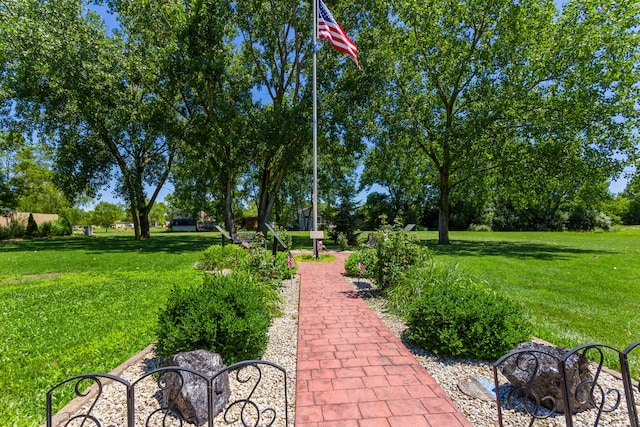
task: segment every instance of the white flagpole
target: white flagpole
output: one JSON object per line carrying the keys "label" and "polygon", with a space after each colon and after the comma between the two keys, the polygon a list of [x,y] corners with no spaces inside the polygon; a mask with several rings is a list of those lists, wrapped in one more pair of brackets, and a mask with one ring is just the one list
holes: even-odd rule
{"label": "white flagpole", "polygon": [[[312,197],[313,219],[313,231],[318,232],[318,225],[317,200],[318,196],[317,179],[317,98],[316,75],[316,58],[317,36],[317,10],[318,0],[313,0],[313,44],[312,48],[313,52],[313,117],[313,193]],[[319,258],[318,243],[314,235],[313,241],[314,251],[314,255],[317,260]]]}

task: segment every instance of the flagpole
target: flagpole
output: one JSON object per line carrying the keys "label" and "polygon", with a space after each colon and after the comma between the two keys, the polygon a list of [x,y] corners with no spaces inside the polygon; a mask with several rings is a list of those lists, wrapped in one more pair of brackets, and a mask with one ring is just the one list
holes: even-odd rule
{"label": "flagpole", "polygon": [[[316,66],[317,29],[317,6],[318,0],[313,0],[313,44],[312,48],[313,52],[313,74],[312,78],[313,92],[313,192],[312,196],[313,222],[313,231],[318,232],[318,223],[317,200],[318,196],[317,179],[317,96],[316,75],[317,71]],[[313,241],[314,253],[315,259],[319,258],[318,243],[314,235]]]}

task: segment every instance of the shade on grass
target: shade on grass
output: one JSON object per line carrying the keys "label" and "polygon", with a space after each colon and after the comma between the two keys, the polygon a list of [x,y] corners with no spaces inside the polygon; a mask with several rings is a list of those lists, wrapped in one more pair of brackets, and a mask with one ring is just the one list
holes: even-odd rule
{"label": "shade on grass", "polygon": [[[536,335],[554,344],[569,347],[590,343],[601,343],[621,349],[640,338],[640,232],[638,227],[610,233],[580,232],[549,233],[521,232],[504,233],[488,232],[451,232],[451,246],[434,245],[436,236],[425,232],[421,236],[435,252],[437,258],[455,263],[486,281],[494,288],[504,292],[513,299],[522,303],[534,322]],[[634,371],[640,373],[640,363],[636,356],[632,361]],[[607,360],[611,366],[618,367],[617,359]]]}

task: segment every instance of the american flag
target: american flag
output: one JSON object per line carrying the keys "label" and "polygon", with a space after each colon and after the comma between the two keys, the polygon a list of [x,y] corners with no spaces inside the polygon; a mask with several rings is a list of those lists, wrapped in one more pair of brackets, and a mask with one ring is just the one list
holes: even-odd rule
{"label": "american flag", "polygon": [[358,263],[358,268],[361,273],[366,273],[367,270],[365,265],[360,261]]}
{"label": "american flag", "polygon": [[288,268],[290,269],[294,268],[295,264],[294,258],[293,257],[290,252],[288,253],[287,264]]}
{"label": "american flag", "polygon": [[318,0],[317,30],[318,38],[327,39],[334,48],[353,57],[359,69],[361,69],[357,57],[358,50],[355,44],[347,35],[337,22],[322,0]]}

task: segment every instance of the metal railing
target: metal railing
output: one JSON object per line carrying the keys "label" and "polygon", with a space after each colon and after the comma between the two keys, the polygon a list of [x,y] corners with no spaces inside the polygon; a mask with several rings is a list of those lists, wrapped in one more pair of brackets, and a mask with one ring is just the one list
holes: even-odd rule
{"label": "metal railing", "polygon": [[[506,421],[513,425],[513,418],[526,419],[529,426],[533,426],[537,421],[541,425],[549,425],[550,419],[555,419],[556,425],[564,421],[565,427],[582,426],[600,426],[621,425],[619,420],[624,419],[624,424],[633,427],[640,427],[639,410],[635,402],[640,389],[637,382],[633,380],[629,362],[629,355],[640,346],[640,341],[636,341],[621,351],[603,344],[587,344],[569,350],[561,356],[547,352],[543,349],[526,349],[512,351],[498,360],[493,365],[494,380],[499,426],[504,426]],[[541,373],[544,358],[551,358],[556,364],[559,382],[548,395],[541,396],[534,385]],[[519,374],[524,380],[524,385],[514,386],[499,380],[504,376],[500,370],[508,364],[517,367]],[[589,375],[576,382],[574,365],[579,357],[584,357],[588,362]],[[605,360],[611,361],[617,358],[620,362],[621,370],[619,375],[612,375],[604,366]]]}
{"label": "metal railing", "polygon": [[[152,370],[131,382],[111,374],[85,374],[69,378],[51,388],[46,396],[46,426],[88,426],[97,427],[128,426],[183,426],[187,423],[212,427],[216,425],[261,426],[289,426],[286,370],[278,365],[267,361],[251,360],[231,365],[211,376],[187,368],[175,367],[165,367]],[[185,416],[176,406],[173,398],[185,385],[184,376],[194,379],[206,388],[206,415],[200,418],[193,415]],[[73,413],[67,414],[66,419],[54,421],[53,405],[56,397],[67,396],[62,390],[72,388],[74,396],[82,399],[83,404]],[[220,406],[220,382],[226,382],[228,377],[230,393]],[[173,387],[169,393],[169,383]]]}

